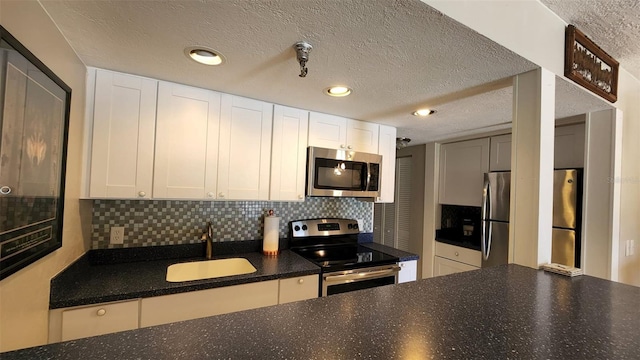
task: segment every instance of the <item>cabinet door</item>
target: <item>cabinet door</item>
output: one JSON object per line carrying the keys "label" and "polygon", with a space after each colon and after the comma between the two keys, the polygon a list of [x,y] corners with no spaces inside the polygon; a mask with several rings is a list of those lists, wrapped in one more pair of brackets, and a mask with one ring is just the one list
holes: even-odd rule
{"label": "cabinet door", "polygon": [[457,262],[461,262],[476,267],[480,267],[482,263],[482,258],[481,251],[461,247],[443,243],[436,241],[435,255],[440,257],[449,259]]}
{"label": "cabinet door", "polygon": [[93,306],[71,309],[62,311],[62,325],[61,340],[64,341],[93,336],[134,329],[138,329],[138,320],[139,300],[115,303],[101,304]]}
{"label": "cabinet door", "polygon": [[220,94],[212,91],[164,82],[160,82],[158,94],[158,105],[156,137],[156,152],[154,172],[154,185],[153,194],[154,198],[214,199],[216,190],[216,177],[218,153],[218,139],[220,108]]}
{"label": "cabinet door", "polygon": [[564,126],[555,128],[554,161],[554,168],[562,169],[565,168],[584,168],[584,160],[585,128],[584,124],[577,124],[575,125]]}
{"label": "cabinet door", "polygon": [[156,110],[157,81],[103,70],[96,70],[95,93],[89,196],[93,198],[151,198],[152,184]]}
{"label": "cabinet door", "polygon": [[308,145],[325,148],[338,149],[342,149],[346,148],[347,142],[347,121],[348,119],[341,117],[320,113],[310,112],[309,123],[309,136]]}
{"label": "cabinet door", "polygon": [[401,269],[398,275],[398,283],[403,283],[407,282],[416,281],[417,277],[417,260],[411,260],[409,261],[405,261],[398,263]]}
{"label": "cabinet door", "polygon": [[462,263],[439,257],[440,256],[434,256],[434,276],[439,276],[452,274],[467,271],[476,270],[480,268],[476,267]]}
{"label": "cabinet door", "polygon": [[347,122],[347,149],[361,152],[377,154],[378,153],[379,137],[379,125],[377,124],[354,120],[349,119]]}
{"label": "cabinet door", "polygon": [[396,152],[396,128],[384,125],[379,125],[379,131],[378,154],[382,156],[381,192],[380,197],[376,198],[376,202],[389,203],[394,203],[395,185],[395,174]]}
{"label": "cabinet door", "polygon": [[279,295],[279,304],[280,304],[309,299],[318,297],[319,293],[319,275],[309,275],[305,276],[279,280],[280,284]]}
{"label": "cabinet door", "polygon": [[481,206],[484,173],[488,172],[489,166],[489,138],[473,140],[441,145],[440,162],[439,193],[439,203],[452,205]]}
{"label": "cabinet door", "polygon": [[511,134],[505,134],[507,135],[495,136],[490,138],[490,171],[509,171],[511,168]]}
{"label": "cabinet door", "polygon": [[243,200],[269,200],[269,186],[273,104],[226,94],[222,94],[222,101],[220,131],[219,163],[218,176],[218,199]]}
{"label": "cabinet door", "polygon": [[247,284],[237,285],[182,293],[141,299],[140,314],[140,327],[145,327],[193,319],[274,305],[278,304],[278,279]]}
{"label": "cabinet door", "polygon": [[303,201],[305,192],[308,123],[309,111],[275,105],[274,110],[271,156],[270,200],[283,201]]}

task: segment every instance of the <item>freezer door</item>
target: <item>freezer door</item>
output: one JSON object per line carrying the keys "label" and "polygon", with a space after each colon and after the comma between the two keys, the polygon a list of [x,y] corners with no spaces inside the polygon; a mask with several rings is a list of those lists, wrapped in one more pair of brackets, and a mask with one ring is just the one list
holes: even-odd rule
{"label": "freezer door", "polygon": [[510,172],[492,172],[490,173],[485,173],[485,186],[483,196],[483,210],[482,212],[484,219],[509,222],[510,202]]}
{"label": "freezer door", "polygon": [[578,181],[578,174],[577,170],[554,170],[554,177],[553,210],[553,227],[557,227],[575,229],[576,225]]}
{"label": "freezer door", "polygon": [[487,221],[487,235],[488,239],[486,245],[486,251],[482,255],[482,267],[489,267],[508,263],[509,237],[509,224],[504,222]]}
{"label": "freezer door", "polygon": [[576,234],[574,230],[558,229],[554,228],[552,231],[552,247],[551,262],[573,267],[575,267],[576,249]]}

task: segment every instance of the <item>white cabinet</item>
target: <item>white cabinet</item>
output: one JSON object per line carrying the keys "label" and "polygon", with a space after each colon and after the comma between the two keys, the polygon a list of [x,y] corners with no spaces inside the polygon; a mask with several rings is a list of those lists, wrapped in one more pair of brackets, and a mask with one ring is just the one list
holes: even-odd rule
{"label": "white cabinet", "polygon": [[220,94],[212,91],[160,81],[158,93],[156,136],[156,152],[155,156],[153,198],[202,199],[215,199],[216,191],[220,105]]}
{"label": "white cabinet", "polygon": [[303,201],[305,197],[307,142],[309,111],[276,105],[274,106],[273,129],[271,155],[270,200],[281,201]]}
{"label": "white cabinet", "polygon": [[376,154],[378,149],[379,125],[327,114],[311,112],[309,119],[309,138],[308,142],[309,146],[314,146],[335,149],[343,149]]}
{"label": "white cabinet", "polygon": [[489,138],[472,140],[445,144],[441,145],[440,160],[439,189],[439,204],[475,206],[480,207],[481,205],[484,174],[489,171]]}
{"label": "white cabinet", "polygon": [[145,327],[210,316],[274,305],[278,304],[278,280],[267,281],[182,293],[141,299],[140,314],[140,327]]}
{"label": "white cabinet", "polygon": [[482,256],[480,251],[465,248],[451,245],[439,242],[436,242],[434,261],[434,276],[448,275],[449,274],[466,271],[479,269],[481,266]]}
{"label": "white cabinet", "polygon": [[395,185],[395,181],[396,145],[396,135],[397,131],[395,127],[383,125],[379,125],[379,134],[378,149],[377,153],[382,156],[381,190],[380,197],[376,198],[376,202],[387,203],[394,203]]}
{"label": "white cabinet", "polygon": [[489,171],[509,171],[511,168],[511,134],[507,134],[505,135],[495,136],[490,138],[490,162]]}
{"label": "white cabinet", "polygon": [[269,200],[269,189],[271,142],[273,105],[269,103],[231,95],[223,94],[221,111],[218,170],[217,199],[242,200]]}
{"label": "white cabinet", "polygon": [[92,138],[89,197],[94,198],[150,198],[152,194],[152,186],[156,108],[157,81],[140,77],[97,69],[96,73],[93,118],[93,134]]}
{"label": "white cabinet", "polygon": [[279,292],[278,303],[280,304],[303,300],[314,298],[318,297],[319,291],[319,275],[310,275],[305,276],[279,280]]}
{"label": "white cabinet", "polygon": [[134,329],[138,329],[139,307],[139,299],[127,301],[108,303],[51,310],[50,315],[49,343],[64,341]]}
{"label": "white cabinet", "polygon": [[563,126],[555,128],[554,161],[554,168],[584,168],[585,138],[585,124],[575,124],[573,125]]}
{"label": "white cabinet", "polygon": [[398,283],[403,283],[407,282],[416,281],[417,277],[417,260],[410,260],[408,261],[404,261],[399,263],[400,269],[398,276]]}

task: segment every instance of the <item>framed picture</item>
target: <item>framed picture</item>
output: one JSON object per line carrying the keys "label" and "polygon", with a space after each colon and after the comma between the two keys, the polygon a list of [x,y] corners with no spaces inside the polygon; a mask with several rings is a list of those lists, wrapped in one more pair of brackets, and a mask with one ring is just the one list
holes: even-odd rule
{"label": "framed picture", "polygon": [[62,246],[62,233],[66,160],[71,94],[71,89],[4,28],[0,26],[0,125],[1,132],[0,141],[0,280],[27,266]]}
{"label": "framed picture", "polygon": [[618,72],[619,63],[609,55],[574,26],[570,25],[566,28],[565,39],[565,64],[564,75],[575,82],[598,95],[613,103],[617,101],[617,94]]}

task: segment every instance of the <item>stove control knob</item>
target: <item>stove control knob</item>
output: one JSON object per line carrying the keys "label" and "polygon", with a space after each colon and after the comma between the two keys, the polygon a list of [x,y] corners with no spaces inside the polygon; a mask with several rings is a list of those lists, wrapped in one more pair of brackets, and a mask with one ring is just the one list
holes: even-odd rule
{"label": "stove control knob", "polygon": [[353,229],[358,229],[358,224],[356,223],[354,224],[353,225]]}
{"label": "stove control knob", "polygon": [[300,230],[300,228],[297,224],[294,228],[294,232],[295,230],[296,232]]}
{"label": "stove control knob", "polygon": [[302,230],[305,231],[308,229],[307,225],[302,225]]}
{"label": "stove control knob", "polygon": [[347,227],[349,228],[347,229],[352,229],[353,228],[353,224],[351,224],[349,223]]}

